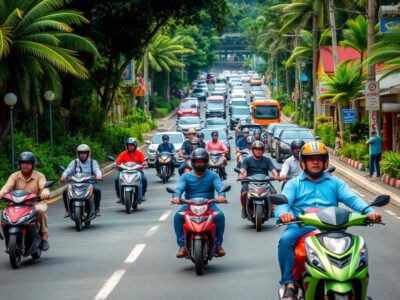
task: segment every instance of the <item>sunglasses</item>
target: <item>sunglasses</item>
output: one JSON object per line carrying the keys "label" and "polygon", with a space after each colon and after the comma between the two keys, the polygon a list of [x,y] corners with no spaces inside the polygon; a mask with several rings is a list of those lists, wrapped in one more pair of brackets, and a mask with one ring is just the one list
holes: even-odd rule
{"label": "sunglasses", "polygon": [[189,133],[189,135],[196,135],[196,133]]}

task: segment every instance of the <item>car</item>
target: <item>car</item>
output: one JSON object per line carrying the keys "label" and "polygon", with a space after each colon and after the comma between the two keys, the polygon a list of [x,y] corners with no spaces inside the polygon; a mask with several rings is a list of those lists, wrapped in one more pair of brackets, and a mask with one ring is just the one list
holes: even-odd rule
{"label": "car", "polygon": [[246,98],[246,93],[242,90],[233,90],[230,97],[233,98]]}
{"label": "car", "polygon": [[238,106],[248,106],[247,101],[245,98],[233,98],[235,99],[231,99],[229,106],[229,112],[231,115],[232,109],[233,107]]}
{"label": "car", "polygon": [[226,118],[225,102],[225,98],[222,96],[211,96],[207,99],[206,112],[206,118],[213,117],[219,117]]}
{"label": "car", "polygon": [[250,89],[250,91],[264,91],[264,90],[262,86],[251,86]]}
{"label": "car", "polygon": [[[195,102],[191,101],[187,101],[180,104],[177,114],[177,117],[178,119],[185,116],[200,116],[200,111],[198,106],[197,106]],[[197,99],[194,101],[198,101]]]}
{"label": "car", "polygon": [[228,154],[225,155],[228,161],[229,160],[231,159],[231,149],[229,141],[232,137],[227,135],[226,131],[222,129],[203,129],[202,131],[204,134],[204,142],[208,142],[208,141],[212,140],[212,139],[211,135],[212,131],[218,131],[218,139],[222,141],[228,149],[229,150]]}
{"label": "car", "polygon": [[267,101],[266,97],[260,96],[256,96],[253,98],[253,102],[262,101]]}
{"label": "car", "polygon": [[283,130],[282,131],[277,139],[276,137],[277,142],[276,151],[276,160],[278,163],[282,163],[284,159],[289,158],[292,154],[290,146],[291,142],[296,139],[302,139],[305,143],[318,140],[318,138],[314,136],[313,132],[309,129],[305,128],[288,128]]}
{"label": "car", "polygon": [[254,99],[254,97],[261,97],[266,98],[266,96],[264,92],[265,91],[255,91],[251,90],[249,94],[250,96],[250,101],[253,101]]}
{"label": "car", "polygon": [[[161,132],[155,133],[155,134],[151,140],[152,141],[145,141],[145,144],[148,144],[147,153],[148,163],[149,167],[154,167],[155,165],[155,161],[156,151],[158,147],[162,142],[162,135],[166,135],[165,134],[169,136],[169,142],[173,144],[176,152],[178,152],[181,148],[185,140],[185,136],[182,133],[173,131],[169,132]],[[179,157],[175,155],[175,163],[178,167],[183,162],[184,158]]]}
{"label": "car", "polygon": [[273,132],[270,145],[270,152],[272,157],[275,158],[277,141],[276,139],[284,129],[291,128],[296,128],[300,127],[296,124],[292,124],[280,123],[276,125]]}
{"label": "car", "polygon": [[195,97],[200,101],[205,101],[208,95],[205,91],[204,89],[200,88],[195,88],[192,92],[191,96]]}
{"label": "car", "polygon": [[177,121],[177,130],[178,132],[182,132],[185,136],[188,136],[188,131],[190,128],[194,128],[196,130],[201,130],[202,128],[202,123],[199,117],[182,117],[178,120]]}
{"label": "car", "polygon": [[211,84],[215,84],[216,83],[215,76],[213,73],[208,73],[206,79],[207,83]]}
{"label": "car", "polygon": [[262,85],[262,81],[260,77],[256,76],[253,76],[250,81],[250,85],[253,86],[258,85],[256,86],[260,86]]}
{"label": "car", "polygon": [[250,82],[251,77],[249,75],[245,74],[241,75],[241,81],[244,82]]}
{"label": "car", "polygon": [[218,90],[214,89],[211,93],[211,96],[221,96],[225,97],[226,93],[222,90]]}
{"label": "car", "polygon": [[226,122],[225,119],[221,118],[207,118],[204,125],[206,126],[203,126],[207,129],[224,129],[228,134],[228,127]]}
{"label": "car", "polygon": [[233,106],[232,109],[230,120],[230,129],[233,130],[236,126],[241,118],[245,118],[249,116],[251,117],[251,115],[250,110],[248,106]]}
{"label": "car", "polygon": [[231,81],[229,87],[230,85],[231,91],[237,87],[241,87],[243,90],[243,86],[241,81]]}
{"label": "car", "polygon": [[184,99],[184,103],[185,102],[196,105],[196,106],[200,111],[200,104],[198,99],[194,97],[188,97]]}
{"label": "car", "polygon": [[225,83],[226,81],[226,76],[225,78],[224,74],[220,74],[217,76],[216,83]]}
{"label": "car", "polygon": [[266,130],[266,134],[265,134],[267,138],[267,148],[270,153],[272,151],[271,146],[272,139],[273,135],[273,131],[274,131],[276,125],[281,123],[272,123],[270,124],[269,124]]}

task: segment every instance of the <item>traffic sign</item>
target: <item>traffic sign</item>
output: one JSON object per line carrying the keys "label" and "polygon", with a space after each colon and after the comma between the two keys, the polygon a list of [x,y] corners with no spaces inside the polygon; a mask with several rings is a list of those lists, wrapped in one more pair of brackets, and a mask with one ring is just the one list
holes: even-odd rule
{"label": "traffic sign", "polygon": [[141,87],[135,87],[134,92],[136,97],[137,96],[145,96],[145,90]]}
{"label": "traffic sign", "polygon": [[355,123],[356,119],[355,109],[343,109],[342,111],[343,123],[347,124],[350,123]]}
{"label": "traffic sign", "polygon": [[373,111],[379,111],[380,109],[379,88],[379,84],[375,81],[366,81],[365,91],[366,105],[366,110]]}
{"label": "traffic sign", "polygon": [[369,124],[370,132],[374,130],[379,131],[378,124],[378,115],[377,111],[370,111],[369,114]]}

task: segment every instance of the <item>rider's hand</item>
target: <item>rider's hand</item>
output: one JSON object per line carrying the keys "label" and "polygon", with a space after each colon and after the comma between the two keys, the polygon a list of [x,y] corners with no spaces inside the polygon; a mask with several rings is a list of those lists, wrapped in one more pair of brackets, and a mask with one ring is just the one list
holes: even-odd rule
{"label": "rider's hand", "polygon": [[98,180],[102,180],[102,176],[100,175],[98,176],[96,176],[95,179]]}
{"label": "rider's hand", "polygon": [[286,180],[287,176],[285,175],[282,175],[280,176],[280,180],[283,180],[281,181]]}
{"label": "rider's hand", "polygon": [[46,191],[42,191],[40,194],[40,198],[43,200],[48,199],[50,195],[50,192]]}
{"label": "rider's hand", "polygon": [[0,192],[0,199],[2,199],[4,195],[4,194]]}
{"label": "rider's hand", "polygon": [[295,218],[293,214],[291,213],[283,213],[280,217],[280,219],[283,223],[287,223],[293,221]]}
{"label": "rider's hand", "polygon": [[180,204],[180,200],[179,197],[173,197],[171,201],[172,204]]}
{"label": "rider's hand", "polygon": [[60,181],[63,182],[67,179],[67,176],[61,176]]}
{"label": "rider's hand", "polygon": [[379,213],[373,212],[375,213],[370,213],[367,215],[368,219],[374,222],[381,222],[381,215]]}
{"label": "rider's hand", "polygon": [[227,198],[226,200],[225,196],[218,196],[217,201],[217,202],[222,203],[223,203],[227,202]]}

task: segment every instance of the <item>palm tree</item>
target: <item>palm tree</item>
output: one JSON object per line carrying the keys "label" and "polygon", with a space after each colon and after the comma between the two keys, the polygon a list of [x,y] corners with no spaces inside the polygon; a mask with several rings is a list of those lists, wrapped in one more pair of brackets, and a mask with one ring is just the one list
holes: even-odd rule
{"label": "palm tree", "polygon": [[89,22],[80,12],[64,9],[65,4],[69,2],[64,0],[16,0],[10,1],[0,0],[0,94],[10,91],[15,92],[22,101],[25,109],[29,110],[33,102],[37,104],[40,112],[42,111],[42,95],[44,90],[52,89],[59,98],[62,90],[60,76],[60,72],[84,79],[88,77],[88,72],[83,63],[78,57],[78,52],[84,52],[97,55],[98,53],[94,44],[89,40],[73,33],[72,25],[81,25]]}
{"label": "palm tree", "polygon": [[360,73],[361,64],[355,63],[343,62],[336,68],[332,76],[325,75],[322,80],[322,82],[328,90],[320,95],[320,99],[330,99],[332,103],[336,103],[338,110],[338,116],[339,130],[342,137],[344,132],[344,127],[342,117],[342,112],[340,108],[343,106],[348,106],[350,100],[354,99],[359,96],[364,88],[364,82],[367,75]]}
{"label": "palm tree", "polygon": [[[361,60],[361,64],[367,49],[368,27],[368,21],[364,16],[360,15],[355,19],[350,19],[346,22],[347,28],[343,30],[343,34],[344,40],[338,44],[345,47],[350,47],[356,50],[360,53]],[[362,69],[361,70],[362,73]]]}

